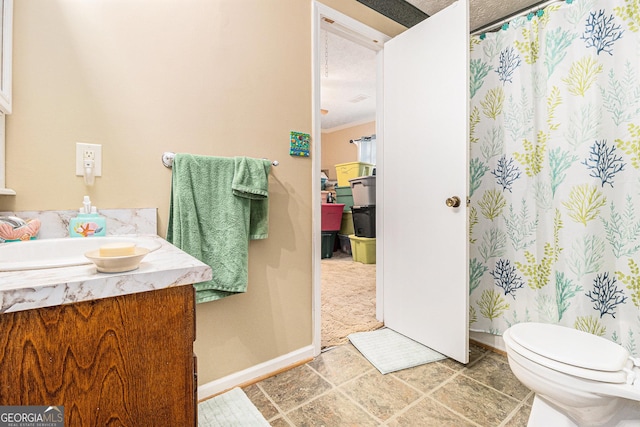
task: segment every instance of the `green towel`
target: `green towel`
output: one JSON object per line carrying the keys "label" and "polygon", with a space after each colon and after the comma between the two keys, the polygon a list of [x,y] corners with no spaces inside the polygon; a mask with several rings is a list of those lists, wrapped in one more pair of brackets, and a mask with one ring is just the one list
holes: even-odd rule
{"label": "green towel", "polygon": [[239,197],[243,197],[251,200],[249,239],[264,239],[268,237],[268,177],[271,167],[271,163],[267,160],[255,159],[244,157],[234,157],[234,176],[232,184],[232,188],[233,194]]}
{"label": "green towel", "polygon": [[246,292],[248,279],[248,239],[266,238],[268,234],[268,176],[271,165],[269,161],[260,159],[203,156],[177,153],[173,162],[171,198],[167,236],[168,241],[211,267],[213,272],[212,280],[195,284],[197,303],[220,299],[240,292]]}

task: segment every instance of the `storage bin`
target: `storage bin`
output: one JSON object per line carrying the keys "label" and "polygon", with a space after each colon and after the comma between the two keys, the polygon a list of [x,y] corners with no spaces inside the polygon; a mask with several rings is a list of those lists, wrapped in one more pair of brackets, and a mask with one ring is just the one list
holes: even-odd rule
{"label": "storage bin", "polygon": [[375,205],[373,206],[353,206],[352,209],[354,232],[354,234],[358,237],[376,238],[376,224]]}
{"label": "storage bin", "polygon": [[343,212],[342,216],[342,220],[339,232],[339,234],[350,235],[350,234],[354,234],[353,215],[351,210],[347,211],[349,212]]}
{"label": "storage bin", "polygon": [[364,176],[362,177],[354,178],[349,180],[351,191],[352,189],[352,195],[353,205],[362,206],[376,205],[376,176]]}
{"label": "storage bin", "polygon": [[352,255],[354,261],[359,262],[366,264],[376,264],[376,238],[369,238],[359,237],[354,235],[350,235],[349,237],[351,245]]}
{"label": "storage bin", "polygon": [[344,205],[336,203],[334,204],[329,203],[321,204],[321,231],[338,231],[341,226],[342,217]]}
{"label": "storage bin", "polygon": [[326,204],[327,202],[327,197],[330,192],[322,190],[321,193],[321,202],[322,204]]}
{"label": "storage bin", "polygon": [[322,259],[331,258],[333,254],[335,243],[335,239],[338,231],[322,231],[321,256]]}
{"label": "storage bin", "polygon": [[340,245],[340,250],[344,253],[349,254],[347,255],[352,255],[351,241],[349,237],[349,235],[346,235],[338,234],[338,237]]}
{"label": "storage bin", "polygon": [[335,164],[337,174],[338,186],[349,186],[349,179],[358,177],[371,175],[373,171],[374,165],[370,163],[358,162],[349,162],[351,163]]}
{"label": "storage bin", "polygon": [[[335,187],[337,203],[341,203],[345,204],[344,211],[345,212],[351,211],[351,208],[354,204],[354,200],[353,198],[351,186],[341,187]],[[352,232],[348,234],[353,234]]]}

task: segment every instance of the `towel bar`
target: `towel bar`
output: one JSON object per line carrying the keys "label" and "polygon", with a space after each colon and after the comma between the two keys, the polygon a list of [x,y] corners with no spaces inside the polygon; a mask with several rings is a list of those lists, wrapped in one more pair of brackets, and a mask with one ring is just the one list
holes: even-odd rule
{"label": "towel bar", "polygon": [[[162,156],[162,162],[165,167],[170,168],[172,167],[172,165],[175,155],[175,153],[171,152],[164,152]],[[271,162],[273,166],[277,166],[279,165],[279,161],[275,160]]]}

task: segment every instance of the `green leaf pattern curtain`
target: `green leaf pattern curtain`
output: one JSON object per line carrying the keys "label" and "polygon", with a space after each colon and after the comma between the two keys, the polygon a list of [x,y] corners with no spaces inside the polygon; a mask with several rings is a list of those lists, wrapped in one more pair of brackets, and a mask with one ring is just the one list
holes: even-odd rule
{"label": "green leaf pattern curtain", "polygon": [[470,161],[469,166],[470,330],[501,334],[512,324],[528,321],[556,323],[593,333],[621,344],[636,356],[640,354],[640,163],[640,0],[574,0],[550,5],[544,11],[511,21],[506,29],[470,38]]}

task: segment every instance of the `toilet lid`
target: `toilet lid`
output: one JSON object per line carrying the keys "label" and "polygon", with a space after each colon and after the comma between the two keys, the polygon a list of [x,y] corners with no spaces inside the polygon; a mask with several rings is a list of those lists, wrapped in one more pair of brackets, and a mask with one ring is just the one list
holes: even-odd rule
{"label": "toilet lid", "polygon": [[[537,323],[520,323],[509,328],[509,337],[519,346],[541,357],[536,358],[539,364],[541,360],[551,368],[587,378],[593,377],[596,372],[600,381],[607,380],[604,378],[611,377],[606,381],[619,382],[622,376],[620,371],[624,368],[629,358],[629,352],[619,345],[606,339],[578,330],[558,325]],[[615,375],[607,375],[607,373],[615,373]],[[550,363],[545,363],[546,358]],[[564,367],[560,364],[569,365]]]}

